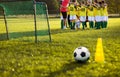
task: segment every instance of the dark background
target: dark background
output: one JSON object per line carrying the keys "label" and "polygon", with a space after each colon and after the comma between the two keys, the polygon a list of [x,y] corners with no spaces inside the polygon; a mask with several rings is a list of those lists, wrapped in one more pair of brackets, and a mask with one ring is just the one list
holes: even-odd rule
{"label": "dark background", "polygon": [[[120,0],[106,0],[106,1],[108,5],[108,10],[109,14],[120,14]],[[46,2],[47,3],[49,12],[50,13],[54,14],[59,13],[59,0],[37,0],[35,1]],[[0,0],[0,2],[4,2],[13,1],[30,1],[28,0]],[[79,1],[81,0],[77,0]]]}

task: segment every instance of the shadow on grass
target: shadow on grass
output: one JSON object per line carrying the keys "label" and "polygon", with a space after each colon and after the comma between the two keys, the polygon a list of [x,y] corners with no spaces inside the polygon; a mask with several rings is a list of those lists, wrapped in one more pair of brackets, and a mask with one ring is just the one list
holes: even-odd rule
{"label": "shadow on grass", "polygon": [[80,31],[82,30],[72,30],[68,28],[68,29],[63,30],[61,29],[53,29],[51,30],[51,34],[55,34],[62,33],[75,32]]}
{"label": "shadow on grass", "polygon": [[65,74],[68,72],[66,71],[71,71],[77,69],[75,68],[79,68],[83,66],[89,64],[87,63],[81,63],[77,62],[73,61],[75,62],[71,62],[64,65],[63,66],[60,70],[49,73],[50,74],[46,77],[54,77],[59,76],[64,73]]}
{"label": "shadow on grass", "polygon": [[[35,32],[33,31],[28,31],[24,32],[15,32],[9,33],[9,39],[12,39],[26,37],[34,37],[35,36]],[[44,36],[49,35],[48,31],[46,30],[38,30],[37,32],[37,36]],[[6,33],[2,33],[1,35],[0,33],[0,41],[7,40],[7,34]]]}
{"label": "shadow on grass", "polygon": [[[28,31],[24,32],[15,32],[9,33],[9,39],[13,39],[25,37],[35,37],[35,31]],[[65,30],[57,29],[52,29],[51,32],[52,36],[54,34],[62,33],[73,32],[77,32],[75,30],[71,30],[69,29]],[[37,32],[37,36],[45,36],[49,35],[49,34],[48,30],[38,30]],[[6,33],[2,33],[1,35],[0,33],[0,41],[7,40],[7,34]]]}
{"label": "shadow on grass", "polygon": [[8,40],[7,39],[7,34],[5,33],[1,34],[0,35],[0,41]]}

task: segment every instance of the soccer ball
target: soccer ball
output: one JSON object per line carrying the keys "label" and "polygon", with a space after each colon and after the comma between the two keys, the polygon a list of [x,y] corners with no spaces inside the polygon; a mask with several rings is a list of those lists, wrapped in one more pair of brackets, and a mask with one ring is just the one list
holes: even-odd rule
{"label": "soccer ball", "polygon": [[74,59],[79,62],[84,62],[88,61],[90,57],[90,53],[88,49],[85,47],[79,47],[75,49],[74,52]]}

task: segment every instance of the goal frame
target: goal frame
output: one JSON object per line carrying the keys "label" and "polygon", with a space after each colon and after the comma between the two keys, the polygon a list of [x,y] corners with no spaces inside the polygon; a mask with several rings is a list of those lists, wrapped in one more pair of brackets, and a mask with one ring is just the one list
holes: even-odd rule
{"label": "goal frame", "polygon": [[[44,2],[37,2],[34,0],[33,1],[33,6],[32,4],[34,13],[33,16],[34,14],[34,31],[35,35],[34,33],[35,38],[34,36],[35,40],[35,43],[39,42],[38,41],[37,31],[37,27],[36,14],[37,10],[36,9],[36,5],[39,4],[44,4],[46,9],[45,12],[46,10],[46,15],[48,27],[48,28],[49,41],[51,42],[51,37],[50,26],[49,22],[48,11],[47,4]],[[9,37],[9,33],[8,26],[9,26],[7,21],[6,14],[5,7],[0,4],[0,8],[1,6],[3,8],[2,12],[3,10],[4,21],[6,30],[6,34],[7,40],[11,39]],[[24,2],[24,1],[23,0],[23,2]]]}

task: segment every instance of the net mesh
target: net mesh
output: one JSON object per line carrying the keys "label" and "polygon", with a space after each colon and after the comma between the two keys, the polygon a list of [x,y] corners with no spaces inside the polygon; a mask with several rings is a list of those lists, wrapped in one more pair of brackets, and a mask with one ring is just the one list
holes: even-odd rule
{"label": "net mesh", "polygon": [[[49,35],[49,31],[48,27],[45,27],[47,25],[48,26],[49,24],[47,20],[48,19],[47,16],[47,11],[46,13],[47,8],[45,3],[43,3],[37,2],[36,5],[36,15],[37,19],[36,17],[37,21],[37,30],[38,28],[37,33],[38,39],[49,40],[49,36],[46,35]],[[38,21],[42,21],[42,23],[40,22]],[[41,38],[41,36],[42,36],[42,37]]]}
{"label": "net mesh", "polygon": [[[19,1],[15,2],[4,2],[0,3],[0,5],[4,8],[6,16],[8,26],[9,38],[10,39],[17,40],[34,41],[35,39],[35,27],[34,23],[35,25],[34,20],[34,10],[33,1]],[[49,41],[49,33],[48,26],[49,24],[47,22],[47,17],[46,13],[47,15],[46,9],[47,11],[46,6],[46,4],[44,3],[39,2],[37,3],[36,4],[36,15],[37,31],[37,37],[38,37],[37,41]]]}

